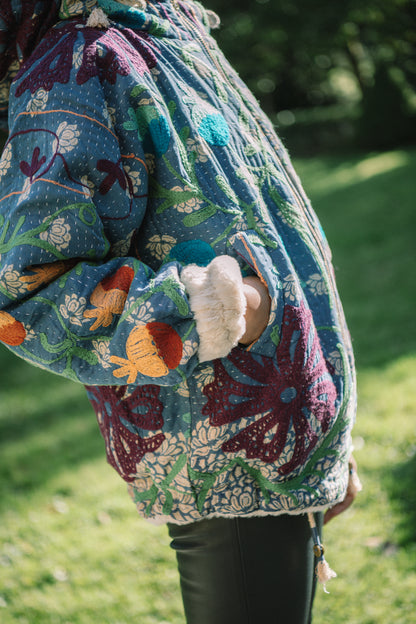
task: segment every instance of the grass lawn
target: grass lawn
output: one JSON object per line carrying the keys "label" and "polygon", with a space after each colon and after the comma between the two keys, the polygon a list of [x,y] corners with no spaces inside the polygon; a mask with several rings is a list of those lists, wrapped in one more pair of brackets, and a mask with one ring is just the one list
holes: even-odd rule
{"label": "grass lawn", "polygon": [[[328,596],[318,588],[314,621],[318,624],[406,624],[415,622],[416,598],[416,337],[414,317],[416,149],[363,156],[316,158],[295,163],[324,226],[333,251],[338,283],[355,346],[359,389],[359,413],[354,433],[357,459],[365,489],[352,509],[328,525],[325,535],[327,558],[339,577],[330,583]],[[82,387],[25,364],[0,347],[0,621],[5,624],[184,624],[174,559],[164,527],[155,527],[138,518],[119,478],[105,462],[103,443]]]}

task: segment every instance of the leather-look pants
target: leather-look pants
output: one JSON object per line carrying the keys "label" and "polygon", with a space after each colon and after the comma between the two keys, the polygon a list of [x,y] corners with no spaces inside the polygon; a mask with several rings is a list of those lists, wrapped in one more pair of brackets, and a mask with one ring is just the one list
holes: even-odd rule
{"label": "leather-look pants", "polygon": [[[313,542],[309,525],[306,515],[294,516],[282,515],[276,516],[225,519],[216,518],[185,525],[168,524],[172,547],[176,552],[183,600],[187,624],[309,624],[311,620],[312,605],[315,589]],[[322,528],[322,514],[315,514],[318,527]]]}

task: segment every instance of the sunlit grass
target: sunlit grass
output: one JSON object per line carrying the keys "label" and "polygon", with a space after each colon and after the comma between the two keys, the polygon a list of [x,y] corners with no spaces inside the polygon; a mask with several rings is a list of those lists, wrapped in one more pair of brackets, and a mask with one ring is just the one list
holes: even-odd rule
{"label": "sunlit grass", "polygon": [[[364,490],[352,509],[328,525],[325,533],[326,557],[339,576],[329,584],[330,596],[318,589],[315,611],[315,624],[413,624],[416,592],[416,342],[414,316],[415,150],[360,156],[324,158],[296,163],[332,246],[338,282],[355,346],[358,372],[359,412],[354,437]],[[165,529],[139,519],[120,479],[105,462],[104,446],[83,388],[20,362],[1,347],[0,351],[0,623],[10,624],[184,624],[174,558]]]}

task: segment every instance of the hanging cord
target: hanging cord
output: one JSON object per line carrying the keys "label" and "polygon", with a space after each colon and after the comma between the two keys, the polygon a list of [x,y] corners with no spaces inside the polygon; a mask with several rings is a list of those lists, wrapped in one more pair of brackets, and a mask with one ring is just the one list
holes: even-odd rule
{"label": "hanging cord", "polygon": [[313,512],[308,512],[307,514],[314,542],[313,550],[317,563],[315,568],[315,572],[318,580],[322,585],[325,593],[329,593],[326,588],[326,583],[337,576],[334,570],[331,569],[324,556],[324,548],[321,542],[315,519]]}

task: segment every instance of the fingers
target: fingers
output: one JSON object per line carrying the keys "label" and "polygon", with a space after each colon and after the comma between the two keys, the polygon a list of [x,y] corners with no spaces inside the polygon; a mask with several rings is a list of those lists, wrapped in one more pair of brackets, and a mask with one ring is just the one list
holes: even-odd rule
{"label": "fingers", "polygon": [[241,344],[247,345],[253,342],[262,334],[266,327],[269,319],[271,302],[266,286],[256,276],[250,276],[243,279],[244,285],[244,294],[246,298],[247,305],[245,317],[246,325],[246,331],[240,340]]}
{"label": "fingers", "polygon": [[349,462],[349,478],[347,490],[344,500],[327,510],[324,516],[324,524],[326,524],[332,519],[342,513],[349,508],[355,499],[357,494],[362,488],[362,486],[357,473],[357,465],[355,460],[351,455]]}

